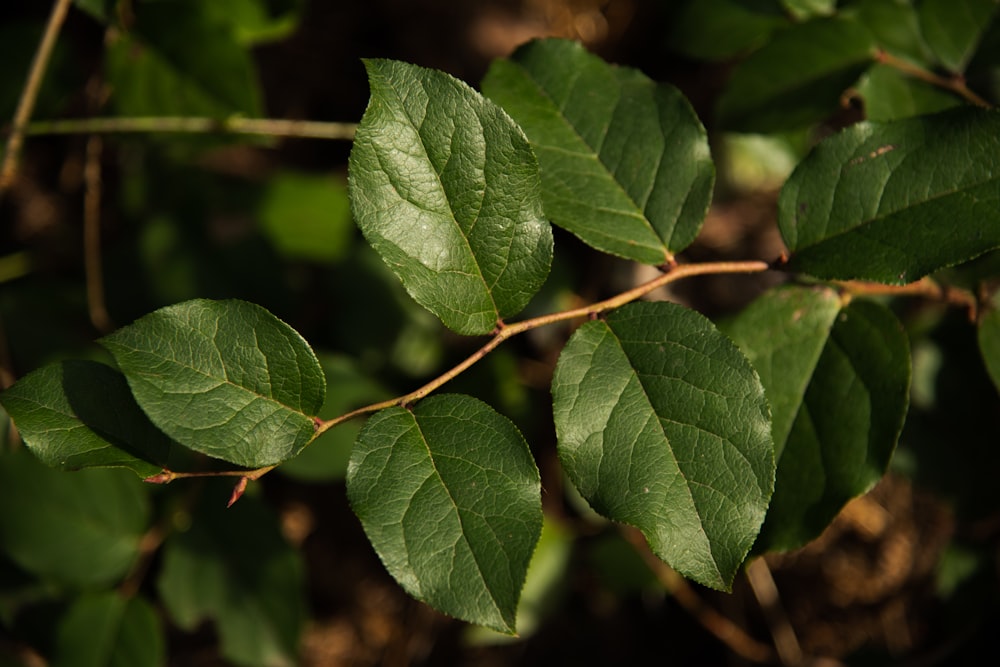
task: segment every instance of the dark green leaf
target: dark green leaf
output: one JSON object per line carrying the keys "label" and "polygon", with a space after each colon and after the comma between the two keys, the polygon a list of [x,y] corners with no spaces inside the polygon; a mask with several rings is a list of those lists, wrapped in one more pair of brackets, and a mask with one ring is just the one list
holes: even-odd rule
{"label": "dark green leaf", "polygon": [[771,41],[751,55],[734,69],[728,84],[718,102],[718,121],[728,130],[763,133],[801,128],[820,121],[836,111],[843,93],[872,62],[874,44],[872,35],[862,24],[848,18],[838,17],[799,24],[775,34]]}
{"label": "dark green leaf", "polygon": [[315,436],[315,417],[325,397],[325,380],[317,358],[299,334],[262,307],[242,301],[193,300],[156,311],[100,340],[116,359],[139,404],[154,423],[176,441],[196,451],[246,467],[261,467],[278,463],[295,455]]}
{"label": "dark green leaf", "polygon": [[779,224],[784,241],[793,252],[789,268],[826,279],[862,279],[895,284],[913,281],[935,270],[976,257],[1000,245],[1000,113],[972,108],[961,108],[929,116],[888,123],[859,123],[820,143],[789,178],[779,197]]}
{"label": "dark green leaf", "polygon": [[462,334],[487,334],[502,319],[520,312],[546,279],[552,259],[552,230],[543,216],[537,162],[522,131],[501,109],[459,81],[443,73],[393,61],[366,60],[372,95],[356,136],[350,158],[350,192],[353,215],[366,238],[398,276],[415,300],[438,316],[449,327]]}
{"label": "dark green leaf", "polygon": [[759,372],[774,414],[775,449],[778,461],[774,495],[757,546],[758,550],[797,548],[820,534],[847,501],[867,491],[884,474],[900,433],[907,412],[910,372],[908,339],[891,312],[871,302],[856,301],[842,309],[838,295],[830,289],[790,287],[766,293],[737,317],[728,330]]}
{"label": "dark green leaf", "polygon": [[849,10],[872,34],[879,47],[892,54],[923,65],[928,65],[934,62],[934,57],[922,36],[916,9],[911,0],[862,0],[852,4]]}
{"label": "dark green leaf", "polygon": [[111,585],[126,573],[139,553],[139,543],[147,523],[149,508],[141,484],[135,476],[121,471],[96,469],[70,473],[49,469],[25,452],[0,458],[0,542],[11,559],[26,570],[75,586],[83,587]]}
{"label": "dark green leaf", "polygon": [[715,176],[705,130],[682,93],[668,85],[657,85],[637,70],[610,66],[574,42],[559,40],[534,41],[518,50],[510,60],[495,61],[483,83],[484,92],[504,107],[524,129],[540,162],[545,212],[551,220],[600,250],[650,264],[661,264],[691,243],[701,227],[711,196]]}
{"label": "dark green leaf", "polygon": [[354,231],[346,185],[342,180],[332,176],[315,176],[285,172],[277,175],[270,180],[264,193],[259,212],[263,230],[281,254],[290,258],[326,262],[341,258],[348,252]]}
{"label": "dark green leaf", "polygon": [[960,105],[961,101],[958,97],[930,84],[901,73],[899,69],[884,65],[875,65],[866,73],[857,89],[864,102],[865,114],[869,121],[885,121],[933,113]]}
{"label": "dark green leaf", "polygon": [[978,329],[978,340],[981,354],[988,372],[994,384],[1000,391],[1000,310],[997,306],[998,297],[994,296],[994,305],[981,316]]}
{"label": "dark green leaf", "polygon": [[124,116],[200,116],[225,117],[235,114],[261,116],[261,105],[254,65],[248,50],[236,41],[231,27],[201,10],[200,0],[184,0],[179,2],[142,2],[135,7],[135,24],[129,32],[115,32],[106,52],[107,75],[113,91],[112,101],[118,113]]}
{"label": "dark green leaf", "polygon": [[781,0],[784,7],[798,20],[803,20],[818,16],[829,16],[834,12],[836,5],[836,0]]}
{"label": "dark green leaf", "polygon": [[974,53],[981,37],[988,27],[999,6],[997,0],[921,0],[918,11],[922,32],[928,44],[945,67],[956,72],[963,71]]}
{"label": "dark green leaf", "polygon": [[361,432],[352,455],[347,479],[348,497],[369,538],[390,574],[413,596],[447,614],[506,633],[514,633],[516,610],[528,564],[540,534],[542,520],[539,473],[526,443],[514,424],[485,404],[463,395],[440,395],[420,402],[413,411],[397,407],[375,414]]}
{"label": "dark green leaf", "polygon": [[594,509],[608,518],[639,527],[655,553],[682,574],[713,588],[728,589],[757,535],[773,490],[774,456],[767,402],[758,376],[741,352],[703,316],[672,303],[633,303],[614,312],[604,321],[592,321],[579,328],[562,352],[552,384],[560,460],[573,483]]}
{"label": "dark green leaf", "polygon": [[231,486],[218,481],[204,497],[193,516],[193,522],[189,530],[171,536],[164,545],[162,570],[157,581],[158,591],[171,618],[181,629],[194,630],[203,621],[213,621],[220,637],[222,656],[240,666],[281,667],[295,665],[300,635],[305,622],[304,575],[300,554],[285,542],[279,530],[278,519],[262,501],[247,495],[229,509],[225,507]]}
{"label": "dark green leaf", "polygon": [[0,396],[0,402],[15,421],[22,439],[35,455],[47,465],[67,470],[91,467],[127,467],[143,478],[159,472],[169,461],[172,442],[153,425],[135,402],[124,376],[105,365],[89,361],[66,361],[45,366],[22,378]]}
{"label": "dark green leaf", "polygon": [[52,667],[157,667],[166,663],[165,644],[159,619],[153,607],[143,599],[138,597],[126,598],[112,591],[85,594],[75,600],[59,624]]}
{"label": "dark green leaf", "polygon": [[691,57],[710,60],[718,60],[739,54],[761,44],[774,30],[789,25],[781,2],[777,0],[687,0],[683,2],[674,1],[669,4],[674,11],[670,18],[667,40],[668,47]]}

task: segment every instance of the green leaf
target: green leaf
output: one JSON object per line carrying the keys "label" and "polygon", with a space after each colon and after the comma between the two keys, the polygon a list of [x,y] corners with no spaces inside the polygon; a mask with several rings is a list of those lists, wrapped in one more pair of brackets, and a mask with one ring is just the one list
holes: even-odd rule
{"label": "green leaf", "polygon": [[300,636],[305,622],[304,569],[299,553],[285,542],[280,533],[278,519],[263,502],[253,496],[245,496],[229,509],[225,508],[231,485],[217,481],[193,513],[193,523],[187,531],[171,535],[163,546],[163,563],[157,586],[170,618],[183,630],[193,631],[205,620],[213,621],[219,635],[223,657],[240,666],[281,667],[295,665]]}
{"label": "green leaf", "polygon": [[552,221],[599,250],[650,264],[662,264],[693,241],[705,217],[714,181],[714,169],[704,128],[683,95],[670,85],[658,85],[636,70],[611,66],[585,51],[580,44],[563,40],[535,41],[519,49],[510,60],[494,61],[482,88],[523,126],[540,163],[545,211]]}
{"label": "green leaf", "polygon": [[866,73],[857,89],[864,102],[866,118],[871,121],[886,121],[938,112],[961,104],[959,98],[935,86],[903,74],[896,68],[885,65],[875,65]]}
{"label": "green leaf", "polygon": [[782,4],[788,11],[793,16],[798,20],[803,20],[818,16],[828,16],[834,13],[836,6],[836,0],[782,0]]}
{"label": "green leaf", "polygon": [[166,651],[161,625],[155,610],[147,601],[138,597],[126,598],[113,590],[85,594],[76,599],[60,622],[57,631],[52,667],[155,667],[166,664]]}
{"label": "green leaf", "polygon": [[774,495],[756,549],[795,549],[818,536],[848,500],[868,491],[884,474],[902,428],[908,405],[910,370],[908,340],[898,321],[887,309],[872,302],[856,301],[842,308],[839,297],[832,289],[791,287],[770,291],[752,304],[733,321],[728,331],[758,370],[773,411],[775,446],[778,463]]}
{"label": "green leaf", "polygon": [[494,329],[500,319],[519,313],[546,279],[552,259],[552,230],[543,216],[537,162],[522,131],[500,108],[454,78],[443,73],[393,61],[366,60],[372,94],[351,151],[349,183],[353,215],[366,238],[396,274],[414,299],[441,319],[450,328],[462,334],[484,334]]}
{"label": "green leaf", "polygon": [[919,5],[918,13],[921,27],[924,37],[942,65],[954,72],[962,72],[973,55],[983,34],[987,29],[1000,4],[995,0],[923,0]]}
{"label": "green leaf", "polygon": [[333,176],[316,176],[283,172],[272,178],[265,189],[259,211],[263,230],[280,253],[289,258],[328,262],[342,258],[349,250],[354,231],[354,225],[351,216],[346,184]]}
{"label": "green leaf", "polygon": [[539,537],[542,522],[539,473],[525,440],[511,422],[477,399],[460,395],[442,395],[423,400],[412,410],[393,408],[378,413],[369,420],[358,437],[348,470],[347,491],[353,509],[390,574],[414,597],[449,615],[506,633],[514,633],[515,615],[528,564]]}
{"label": "green leaf", "polygon": [[760,529],[774,485],[774,460],[768,407],[759,378],[742,353],[703,316],[673,303],[634,303],[612,313],[605,321],[592,321],[579,328],[561,353],[552,385],[560,461],[573,483],[594,509],[610,519],[636,526],[644,533],[654,553],[684,575],[708,586],[727,590]]}
{"label": "green leaf", "polygon": [[139,544],[147,523],[149,512],[148,502],[138,479],[121,471],[98,469],[69,473],[48,469],[27,453],[0,457],[0,542],[11,559],[24,569],[41,576],[79,587],[110,586],[125,574],[139,554]]}
{"label": "green leaf", "polygon": [[41,368],[22,378],[0,396],[0,402],[17,424],[19,433],[27,446],[46,465],[67,470],[91,467],[127,467],[143,478],[159,472],[169,461],[172,442],[153,425],[135,402],[124,376],[105,365],[89,361],[64,361]]}
{"label": "green leaf", "polygon": [[276,464],[297,454],[316,435],[314,418],[325,397],[325,381],[319,362],[302,336],[262,307],[242,301],[194,300],[160,309],[100,340],[101,344],[111,352],[127,380],[138,403],[154,423],[176,441],[192,449],[241,466],[253,468]]}
{"label": "green leaf", "polygon": [[981,354],[987,370],[994,384],[1000,391],[1000,310],[996,306],[998,298],[994,296],[994,305],[981,316],[978,325],[978,341]]}
{"label": "green leaf", "polygon": [[733,56],[757,46],[764,42],[772,32],[789,24],[781,2],[777,0],[688,0],[681,2],[674,1],[668,4],[674,11],[670,18],[666,43],[670,48],[690,57],[709,60],[719,60]]}
{"label": "green leaf", "polygon": [[886,123],[859,123],[823,141],[802,161],[784,186],[779,199],[779,226],[785,243],[793,253],[788,268],[826,279],[860,279],[896,284],[911,282],[940,268],[966,261],[1000,245],[1000,113],[973,108],[959,108],[934,115]]}
{"label": "green leaf", "polygon": [[852,4],[850,10],[859,22],[869,29],[879,47],[890,53],[922,65],[931,65],[934,61],[934,57],[922,36],[916,9],[911,0],[861,0]]}
{"label": "green leaf", "polygon": [[764,133],[802,128],[822,120],[836,111],[843,93],[872,62],[874,42],[871,33],[860,23],[845,17],[814,20],[794,26],[775,34],[771,40],[736,67],[718,102],[717,114],[720,124],[727,130]]}
{"label": "green leaf", "polygon": [[124,116],[206,116],[223,118],[235,114],[261,116],[261,104],[254,65],[249,51],[235,39],[231,26],[202,11],[200,0],[183,0],[170,2],[142,2],[135,6],[135,22],[129,32],[115,32],[106,50],[107,77],[112,88],[112,102],[118,114]]}

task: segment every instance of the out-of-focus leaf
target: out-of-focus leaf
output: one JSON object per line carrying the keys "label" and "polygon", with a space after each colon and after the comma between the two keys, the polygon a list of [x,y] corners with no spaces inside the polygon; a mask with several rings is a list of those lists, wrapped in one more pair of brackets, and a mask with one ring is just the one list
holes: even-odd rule
{"label": "out-of-focus leaf", "polygon": [[160,309],[100,340],[103,346],[111,352],[125,376],[138,403],[154,423],[176,441],[192,449],[241,466],[254,468],[275,464],[294,456],[314,437],[316,426],[314,419],[325,398],[325,382],[322,370],[309,345],[297,332],[260,306],[236,300],[222,301],[195,300]]}
{"label": "out-of-focus leaf", "polygon": [[996,0],[923,0],[919,4],[918,14],[923,35],[940,62],[947,68],[956,72],[963,71],[974,53],[981,37],[988,27],[1000,5]]}
{"label": "out-of-focus leaf", "polygon": [[514,633],[516,611],[528,564],[539,537],[542,521],[539,473],[527,444],[514,424],[477,399],[460,395],[439,395],[420,402],[414,409],[392,408],[375,414],[362,429],[352,455],[347,478],[348,497],[369,539],[391,575],[413,596],[445,613],[505,633]]}
{"label": "out-of-focus leaf", "polygon": [[763,43],[772,32],[789,24],[782,3],[777,0],[675,0],[669,4],[673,12],[670,16],[666,43],[670,48],[690,57],[709,60],[719,60],[739,54]]}
{"label": "out-of-focus leaf", "polygon": [[720,124],[727,130],[763,133],[801,128],[817,122],[836,111],[843,93],[872,62],[874,42],[871,34],[860,22],[844,17],[815,20],[793,26],[775,34],[771,40],[735,68],[718,104],[717,114]]}
{"label": "out-of-focus leaf", "polygon": [[179,11],[199,10],[210,20],[229,24],[238,43],[248,46],[281,39],[288,36],[297,26],[305,0],[213,0],[209,2],[194,1],[194,7],[189,6]]}
{"label": "out-of-focus leaf", "polygon": [[858,92],[864,101],[865,115],[869,121],[886,121],[938,112],[961,104],[961,99],[939,88],[901,73],[897,68],[884,65],[875,65],[865,74],[857,88]]}
{"label": "out-of-focus leaf", "polygon": [[707,586],[727,590],[757,535],[774,486],[774,457],[768,406],[759,377],[742,353],[703,316],[673,303],[635,303],[614,311],[605,321],[591,321],[579,328],[561,353],[552,385],[560,461],[571,480],[591,506],[605,517],[639,527],[655,554],[681,573]]}
{"label": "out-of-focus leaf", "polygon": [[358,129],[350,158],[350,187],[352,210],[360,229],[417,302],[436,314],[450,328],[462,334],[486,334],[502,319],[520,312],[544,281],[552,260],[552,235],[541,209],[541,192],[537,162],[521,129],[500,108],[448,74],[394,61],[366,60],[372,93],[371,100]]}
{"label": "out-of-focus leaf", "polygon": [[990,308],[980,317],[978,329],[978,339],[980,351],[987,370],[992,380],[1000,391],[1000,306],[1000,297],[994,295],[993,302]]}
{"label": "out-of-focus leaf", "polygon": [[832,289],[791,287],[769,292],[752,304],[731,323],[727,330],[758,370],[772,408],[777,470],[774,495],[756,549],[794,549],[819,535],[848,500],[869,490],[886,470],[904,421],[908,405],[910,370],[908,339],[889,310],[870,302],[856,301],[842,308],[839,296]]}
{"label": "out-of-focus leaf", "polygon": [[782,0],[783,6],[798,20],[803,20],[819,16],[829,16],[834,12],[837,4],[836,0]]}
{"label": "out-of-focus leaf", "polygon": [[171,535],[164,544],[162,569],[157,581],[158,590],[171,619],[182,629],[192,631],[203,621],[212,621],[219,635],[223,657],[237,664],[255,667],[283,667],[297,664],[299,638],[305,622],[304,579],[303,567],[299,553],[284,541],[279,530],[278,519],[264,503],[252,496],[245,496],[229,509],[226,505],[230,486],[218,481],[203,498],[193,515],[191,527],[185,532]]}
{"label": "out-of-focus leaf", "polygon": [[138,478],[123,471],[97,469],[68,473],[47,468],[25,452],[0,458],[0,542],[12,560],[28,571],[77,587],[109,586],[125,574],[139,553],[139,544],[147,523],[149,512],[148,502]]}
{"label": "out-of-focus leaf", "polygon": [[315,176],[285,172],[272,177],[264,191],[259,213],[264,231],[281,254],[289,258],[328,262],[342,258],[349,249],[354,230],[346,184],[331,176]]}
{"label": "out-of-focus leaf", "polygon": [[650,264],[662,264],[692,242],[701,226],[711,198],[714,171],[705,130],[686,99],[674,87],[655,83],[636,70],[611,66],[587,52],[580,44],[563,40],[541,40],[522,47],[508,60],[495,61],[483,83],[483,90],[522,125],[539,159],[545,212],[553,221],[599,250]]}
{"label": "out-of-focus leaf", "polygon": [[22,378],[0,396],[0,402],[15,421],[26,445],[46,465],[67,470],[91,467],[127,467],[142,478],[160,472],[170,459],[171,441],[153,425],[135,402],[124,376],[103,364],[87,361],[65,361],[41,368]]}
{"label": "out-of-focus leaf", "polygon": [[878,46],[893,55],[924,65],[931,65],[935,60],[922,35],[916,8],[911,0],[862,0],[852,3],[848,11],[871,32]]}
{"label": "out-of-focus leaf", "polygon": [[965,107],[927,116],[886,123],[859,123],[821,142],[797,168],[783,188],[779,201],[779,225],[784,241],[793,254],[788,268],[826,279],[862,279],[894,284],[911,282],[938,269],[971,259],[1000,246],[1000,112]]}
{"label": "out-of-focus leaf", "polygon": [[157,667],[166,664],[165,643],[160,621],[153,607],[141,597],[126,598],[113,591],[86,593],[75,600],[58,626],[54,655],[51,665],[55,667]]}

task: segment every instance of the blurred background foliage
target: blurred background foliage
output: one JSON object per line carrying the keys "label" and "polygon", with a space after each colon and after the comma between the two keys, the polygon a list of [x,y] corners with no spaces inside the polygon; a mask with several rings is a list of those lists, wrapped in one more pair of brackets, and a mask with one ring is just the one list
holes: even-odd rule
{"label": "blurred background foliage", "polygon": [[[514,420],[532,445],[542,472],[547,521],[522,599],[521,638],[504,638],[451,621],[406,597],[383,571],[347,504],[341,480],[359,421],[341,425],[253,488],[233,509],[222,511],[229,487],[218,481],[152,487],[121,471],[56,472],[38,465],[19,449],[8,419],[0,416],[0,665],[278,665],[626,663],[668,657],[677,664],[746,664],[678,599],[693,589],[649,568],[625,538],[565,488],[555,457],[548,382],[567,329],[558,325],[509,342],[447,387],[474,393]],[[774,259],[783,251],[773,223],[777,188],[814,141],[860,118],[889,119],[946,108],[961,101],[942,81],[962,81],[994,103],[1000,83],[1000,26],[994,1],[704,0],[663,3],[650,0],[343,0],[75,0],[61,33],[36,106],[34,119],[158,116],[357,122],[368,100],[362,57],[395,58],[448,72],[476,86],[490,62],[533,36],[576,38],[610,61],[637,67],[654,79],[673,82],[690,98],[710,132],[721,179],[702,237],[683,259]],[[0,200],[0,364],[4,384],[46,363],[67,358],[103,358],[93,339],[159,307],[192,298],[241,298],[261,304],[299,330],[320,355],[330,388],[323,418],[409,391],[473,351],[479,342],[455,337],[412,301],[358,233],[350,217],[346,184],[347,141],[152,133],[29,137],[16,179]],[[851,664],[965,664],[980,648],[995,656],[1000,499],[994,479],[1000,460],[1000,406],[966,313],[916,300],[892,302],[912,338],[914,377],[910,416],[889,477],[868,496],[853,502],[815,544],[768,560],[802,651]],[[526,315],[552,312],[611,295],[643,278],[632,265],[591,251],[557,228],[554,271]],[[0,118],[11,119],[50,7],[35,0],[7,0],[0,9]],[[733,313],[775,279],[712,277],[677,286],[667,295],[717,318]],[[743,580],[732,597],[692,590],[763,644],[770,644],[767,619]],[[996,254],[944,277],[968,285],[998,272]],[[938,82],[913,77],[872,58],[877,51],[933,73]],[[84,251],[88,224],[100,230],[96,252]],[[86,285],[100,275],[100,304]],[[94,195],[98,213],[84,213]]]}

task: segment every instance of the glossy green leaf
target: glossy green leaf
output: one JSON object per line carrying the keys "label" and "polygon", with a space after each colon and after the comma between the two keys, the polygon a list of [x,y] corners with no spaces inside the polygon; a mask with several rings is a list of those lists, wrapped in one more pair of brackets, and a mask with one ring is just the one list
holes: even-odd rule
{"label": "glossy green leaf", "polygon": [[192,524],[187,531],[171,535],[164,544],[162,569],[156,583],[160,596],[172,621],[184,630],[193,631],[204,621],[212,621],[219,635],[222,657],[236,664],[254,667],[283,667],[297,664],[299,640],[306,619],[303,566],[300,554],[281,537],[277,516],[259,499],[247,495],[230,508],[225,507],[232,485],[216,481],[193,513]]}
{"label": "glossy green leaf", "polygon": [[690,57],[709,60],[719,60],[739,54],[763,43],[772,32],[789,24],[782,3],[777,0],[672,0],[669,6],[672,11],[669,19],[666,43],[670,48]]}
{"label": "glossy green leaf", "polygon": [[149,508],[141,483],[135,476],[122,471],[97,469],[68,473],[45,467],[27,452],[0,457],[0,543],[9,557],[25,570],[74,586],[85,587],[112,585],[129,570],[139,553],[140,542],[148,520]]}
{"label": "glossy green leaf", "polygon": [[462,334],[486,334],[502,319],[520,312],[546,279],[552,259],[552,230],[542,214],[538,164],[521,129],[497,106],[448,74],[394,61],[367,60],[372,97],[358,129],[350,158],[350,191],[352,210],[361,230],[416,301],[437,315],[448,327]]}
{"label": "glossy green leaf", "polygon": [[412,410],[393,408],[375,414],[358,437],[348,470],[347,487],[349,499],[369,539],[391,575],[414,597],[449,615],[506,633],[514,633],[515,615],[528,564],[540,534],[542,520],[539,473],[525,440],[511,422],[477,399],[460,395],[439,395],[422,401]]}
{"label": "glossy green leaf", "polygon": [[861,122],[821,142],[797,168],[783,188],[779,201],[779,225],[785,243],[792,252],[789,268],[825,279],[861,279],[898,284],[914,281],[935,270],[976,257],[1000,245],[1000,114],[975,108],[962,108],[886,124]]}
{"label": "glossy green leaf", "polygon": [[727,130],[763,133],[801,128],[818,122],[837,111],[842,94],[872,62],[874,43],[871,33],[861,24],[848,18],[819,19],[796,25],[775,34],[771,40],[736,67],[718,102],[717,114],[720,124]]}
{"label": "glossy green leaf", "polygon": [[64,361],[41,368],[22,378],[0,396],[0,402],[15,422],[26,445],[46,465],[67,470],[91,467],[127,467],[143,478],[159,472],[169,461],[172,442],[151,423],[135,401],[123,375],[103,364],[89,361]]}
{"label": "glossy green leaf", "polygon": [[955,72],[963,71],[974,53],[981,37],[988,27],[1000,4],[995,0],[923,0],[919,4],[918,14],[922,31],[925,39],[942,65]]}
{"label": "glossy green leaf", "polygon": [[100,340],[101,344],[111,352],[125,376],[138,403],[154,423],[176,441],[196,451],[245,467],[262,467],[284,461],[299,452],[316,435],[314,418],[325,398],[325,380],[317,358],[299,334],[262,307],[242,301],[194,300],[160,309]]}
{"label": "glossy green leaf", "polygon": [[899,69],[885,65],[875,65],[865,74],[857,88],[858,93],[863,98],[866,118],[871,121],[886,121],[933,113],[960,105],[961,101],[958,97],[928,83],[903,74]]}
{"label": "glossy green leaf", "polygon": [[711,196],[715,176],[705,131],[683,94],[667,84],[658,85],[637,70],[611,66],[589,53],[578,43],[561,40],[542,40],[523,46],[508,60],[495,61],[483,83],[483,90],[521,124],[537,155],[541,169],[545,213],[554,222],[599,250],[650,264],[662,264],[693,241],[702,224]]}
{"label": "glossy green leaf", "polygon": [[774,495],[756,549],[795,549],[819,535],[847,501],[869,490],[885,472],[899,436],[907,412],[910,375],[908,339],[894,316],[885,308],[871,302],[856,301],[842,308],[838,295],[830,289],[791,287],[766,293],[736,318],[727,330],[758,370],[773,411],[777,472]]}
{"label": "glossy green leaf", "polygon": [[166,664],[165,643],[160,621],[152,605],[140,597],[125,598],[114,590],[84,594],[74,601],[58,626],[52,667],[157,667]]}
{"label": "glossy green leaf", "polygon": [[265,188],[259,210],[263,230],[280,253],[288,258],[327,262],[342,258],[349,250],[354,231],[346,185],[342,180],[332,176],[317,176],[284,172],[273,177]]}
{"label": "glossy green leaf", "polygon": [[[983,313],[980,319],[978,329],[978,341],[981,354],[987,370],[994,384],[1000,391],[1000,310],[995,305]],[[996,296],[993,301],[998,301]]]}
{"label": "glossy green leaf", "polygon": [[182,0],[171,2],[141,2],[134,7],[135,19],[129,31],[116,31],[111,38],[106,51],[107,76],[112,89],[111,101],[120,116],[199,116],[226,117],[233,114],[261,116],[261,104],[254,64],[249,51],[237,41],[230,25],[202,10],[200,0]]}
{"label": "glossy green leaf", "polygon": [[561,353],[552,385],[559,456],[566,473],[589,504],[603,516],[640,528],[655,554],[684,575],[708,586],[727,590],[756,537],[773,490],[774,456],[767,402],[758,376],[742,353],[703,316],[673,303],[633,303],[614,312],[604,321],[592,321],[579,328]]}

